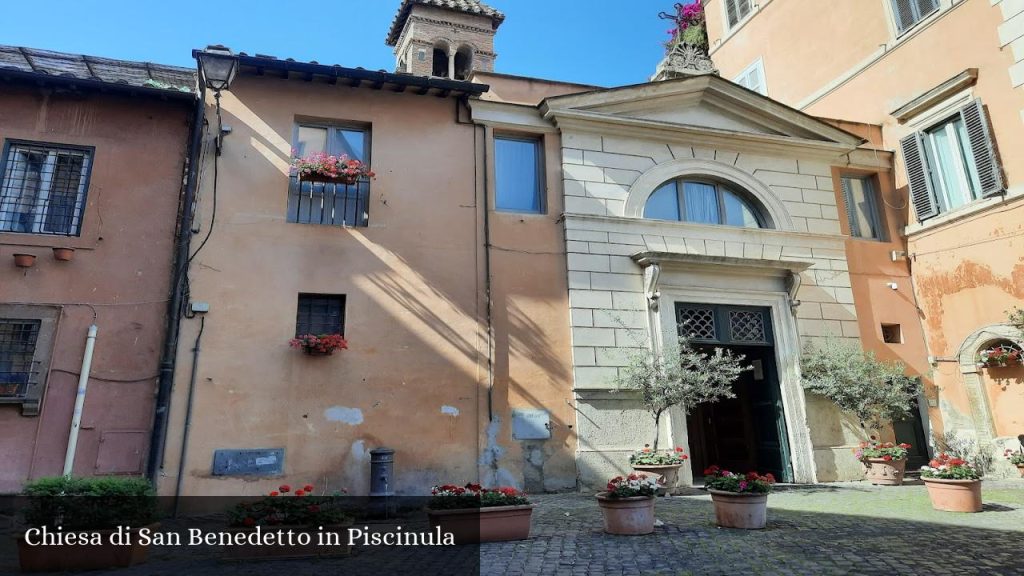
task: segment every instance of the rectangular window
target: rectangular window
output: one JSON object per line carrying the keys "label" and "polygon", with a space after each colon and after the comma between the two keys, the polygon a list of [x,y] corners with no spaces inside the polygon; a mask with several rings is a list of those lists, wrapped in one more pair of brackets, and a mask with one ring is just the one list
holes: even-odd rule
{"label": "rectangular window", "polygon": [[296,337],[307,335],[314,335],[337,334],[344,335],[345,307],[345,295],[299,294],[298,301],[296,327]]}
{"label": "rectangular window", "polygon": [[88,181],[91,168],[92,149],[27,142],[6,142],[0,180],[0,232],[11,232],[74,236],[80,235]]}
{"label": "rectangular window", "polygon": [[[366,227],[368,223],[370,181],[362,179],[352,184],[312,181],[291,176],[289,186],[287,222],[356,227]],[[309,124],[304,123],[296,126],[294,138],[294,155],[302,157],[321,152],[336,156],[345,156],[369,164],[370,131],[365,128]]]}
{"label": "rectangular window", "polygon": [[896,344],[903,343],[903,337],[901,327],[899,324],[881,324],[881,330],[884,343]]}
{"label": "rectangular window", "polygon": [[728,24],[728,28],[733,28],[747,17],[752,12],[752,0],[725,0],[725,5]]}
{"label": "rectangular window", "polygon": [[734,79],[734,82],[762,95],[767,95],[767,89],[764,72],[763,64],[763,60],[759,58],[758,60],[749,66]]}
{"label": "rectangular window", "polygon": [[905,136],[900,142],[911,199],[919,222],[951,211],[977,200],[1005,193],[1004,181],[986,113],[980,100],[976,99],[958,110],[950,117],[921,131]]}
{"label": "rectangular window", "polygon": [[842,176],[841,183],[851,236],[880,240],[884,238],[882,231],[880,204],[873,177]]}
{"label": "rectangular window", "polygon": [[939,0],[890,0],[897,28],[898,34],[902,34],[911,28],[926,17],[939,9]]}
{"label": "rectangular window", "polygon": [[541,140],[537,139],[509,137],[494,137],[495,159],[495,178],[496,210],[539,214],[544,212],[545,208],[543,200],[543,179],[541,155],[543,149]]}
{"label": "rectangular window", "polygon": [[39,372],[33,360],[41,324],[39,319],[0,319],[0,398],[21,398],[25,396],[30,382],[34,382]]}

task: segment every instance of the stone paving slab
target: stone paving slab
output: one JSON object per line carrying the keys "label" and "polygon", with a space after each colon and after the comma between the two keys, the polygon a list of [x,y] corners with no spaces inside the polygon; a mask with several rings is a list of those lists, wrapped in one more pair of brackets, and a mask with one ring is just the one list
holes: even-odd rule
{"label": "stone paving slab", "polygon": [[[932,510],[922,484],[883,488],[860,483],[850,483],[781,488],[769,498],[768,528],[759,532],[716,528],[710,497],[696,489],[683,496],[658,499],[656,510],[661,525],[649,536],[613,536],[602,533],[600,512],[591,494],[537,495],[531,540],[431,550],[420,548],[359,548],[352,557],[317,561],[285,561],[232,564],[219,561],[217,551],[167,547],[152,549],[149,563],[128,569],[88,573],[97,576],[207,576],[232,574],[287,576],[349,574],[397,575],[480,574],[499,576],[726,575],[972,575],[997,576],[1024,575],[1024,480],[984,482],[985,511],[977,514],[944,513]],[[13,563],[0,560],[0,574],[12,573]],[[425,530],[425,526],[404,526],[406,530]]]}

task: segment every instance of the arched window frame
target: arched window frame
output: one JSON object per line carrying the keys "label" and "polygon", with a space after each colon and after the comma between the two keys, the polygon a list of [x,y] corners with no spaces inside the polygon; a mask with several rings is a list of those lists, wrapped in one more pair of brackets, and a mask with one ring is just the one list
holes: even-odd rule
{"label": "arched window frame", "polygon": [[[644,207],[645,212],[648,203],[655,192],[659,191],[668,184],[675,184],[679,213],[679,217],[677,221],[709,225],[733,226],[743,228],[752,228],[756,227],[727,224],[726,194],[730,194],[737,198],[752,214],[757,224],[756,229],[772,228],[771,223],[764,211],[757,201],[730,183],[715,179],[691,175],[678,177],[667,180],[660,185],[649,195]],[[712,186],[715,190],[719,222],[711,223],[692,220],[687,219],[685,186],[688,182]],[[651,217],[643,216],[648,219],[659,219]]]}
{"label": "arched window frame", "polygon": [[645,171],[630,187],[623,213],[625,217],[642,218],[648,198],[664,183],[675,178],[708,178],[725,182],[732,187],[747,194],[761,210],[761,216],[765,218],[767,227],[781,231],[797,231],[793,220],[780,198],[765,184],[749,173],[730,164],[706,159],[682,158],[661,163]]}

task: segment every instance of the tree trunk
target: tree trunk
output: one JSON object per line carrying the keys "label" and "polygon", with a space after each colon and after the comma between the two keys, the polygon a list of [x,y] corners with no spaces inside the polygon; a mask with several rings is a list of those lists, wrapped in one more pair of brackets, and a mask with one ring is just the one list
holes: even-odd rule
{"label": "tree trunk", "polygon": [[652,445],[652,451],[657,452],[658,448],[658,442],[660,434],[660,421],[661,411],[654,412],[655,422],[655,426],[654,439]]}

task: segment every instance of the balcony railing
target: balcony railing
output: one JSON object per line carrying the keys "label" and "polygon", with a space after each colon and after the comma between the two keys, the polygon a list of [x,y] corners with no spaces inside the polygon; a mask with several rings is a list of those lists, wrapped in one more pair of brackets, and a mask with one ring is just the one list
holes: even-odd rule
{"label": "balcony railing", "polygon": [[358,181],[352,184],[301,180],[293,176],[289,183],[287,222],[352,227],[364,227],[368,225],[368,215],[370,183],[366,181]]}

